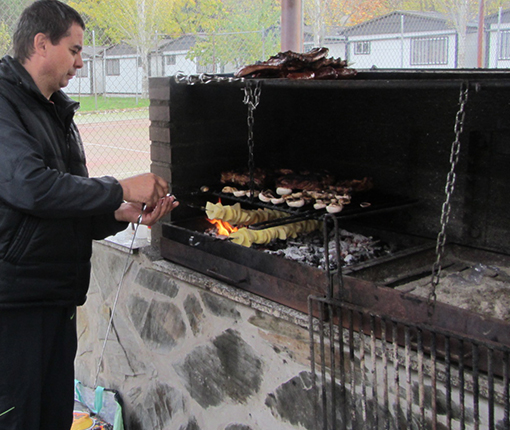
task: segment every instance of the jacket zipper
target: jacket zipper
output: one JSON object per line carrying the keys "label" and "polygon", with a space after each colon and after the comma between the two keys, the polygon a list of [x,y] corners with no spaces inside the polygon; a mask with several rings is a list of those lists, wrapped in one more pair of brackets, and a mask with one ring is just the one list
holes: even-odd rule
{"label": "jacket zipper", "polygon": [[4,261],[11,263],[17,263],[20,259],[22,255],[34,233],[40,221],[36,218],[26,215],[20,225],[9,249],[4,257]]}

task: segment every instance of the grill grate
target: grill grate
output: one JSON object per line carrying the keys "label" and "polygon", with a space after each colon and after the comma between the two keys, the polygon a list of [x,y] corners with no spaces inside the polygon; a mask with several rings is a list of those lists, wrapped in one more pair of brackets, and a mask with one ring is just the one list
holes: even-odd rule
{"label": "grill grate", "polygon": [[419,324],[415,324],[367,311],[357,306],[329,298],[309,296],[311,369],[313,390],[316,395],[316,416],[317,430],[356,429],[487,429],[510,430],[509,407],[510,348],[490,341],[485,341]]}

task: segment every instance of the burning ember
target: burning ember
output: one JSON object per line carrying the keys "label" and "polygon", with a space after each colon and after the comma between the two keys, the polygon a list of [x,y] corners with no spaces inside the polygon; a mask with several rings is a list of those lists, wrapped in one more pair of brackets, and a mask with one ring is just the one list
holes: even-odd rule
{"label": "burning ember", "polygon": [[237,231],[239,229],[238,228],[231,225],[227,222],[221,220],[215,219],[208,219],[206,220],[215,226],[215,234],[221,236],[228,236],[232,233]]}

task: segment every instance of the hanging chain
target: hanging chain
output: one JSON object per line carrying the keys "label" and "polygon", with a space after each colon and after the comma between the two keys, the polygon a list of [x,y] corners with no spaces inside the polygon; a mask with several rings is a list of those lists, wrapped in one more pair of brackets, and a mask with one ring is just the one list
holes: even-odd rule
{"label": "hanging chain", "polygon": [[254,125],[254,112],[260,101],[261,87],[261,81],[244,80],[246,78],[237,78],[230,76],[225,76],[211,75],[203,73],[198,75],[187,75],[178,71],[174,77],[176,83],[189,85],[204,84],[224,82],[237,82],[246,83],[243,87],[244,93],[244,98],[243,102],[248,108],[248,115],[247,119],[248,127],[248,142],[249,158],[248,162],[250,186],[250,197],[254,198],[254,173],[255,169],[254,152],[254,135],[253,131]]}
{"label": "hanging chain", "polygon": [[201,84],[206,84],[214,82],[243,82],[246,80],[243,78],[236,78],[232,76],[225,76],[211,75],[203,73],[198,75],[187,75],[182,72],[177,72],[174,77],[176,82],[178,83],[190,85]]}
{"label": "hanging chain", "polygon": [[254,112],[260,102],[261,86],[262,81],[258,80],[259,81],[246,81],[246,84],[243,89],[244,91],[244,98],[243,102],[248,108],[247,122],[248,126],[248,145],[249,157],[248,162],[250,182],[250,198],[254,199],[254,187],[255,189],[254,178],[255,165],[254,154],[254,132],[253,132],[255,120],[254,116]]}
{"label": "hanging chain", "polygon": [[437,237],[436,250],[436,260],[432,267],[431,288],[428,299],[429,309],[429,313],[432,311],[436,301],[436,288],[439,283],[442,268],[441,265],[444,254],[446,239],[446,228],[448,224],[451,210],[451,198],[454,191],[456,177],[455,170],[458,163],[461,145],[460,138],[464,127],[465,113],[465,109],[468,99],[469,87],[468,83],[462,83],[460,88],[459,103],[459,109],[457,113],[454,127],[455,139],[452,144],[450,158],[450,170],[448,174],[445,189],[446,197],[442,207],[441,220],[441,228]]}

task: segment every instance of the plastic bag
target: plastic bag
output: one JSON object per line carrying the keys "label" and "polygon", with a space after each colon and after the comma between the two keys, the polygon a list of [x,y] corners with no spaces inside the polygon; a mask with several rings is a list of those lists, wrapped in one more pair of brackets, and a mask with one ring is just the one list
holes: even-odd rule
{"label": "plastic bag", "polygon": [[119,394],[116,391],[102,387],[92,388],[83,386],[80,381],[75,380],[75,406],[73,424],[71,430],[124,430],[122,411],[122,405]]}

